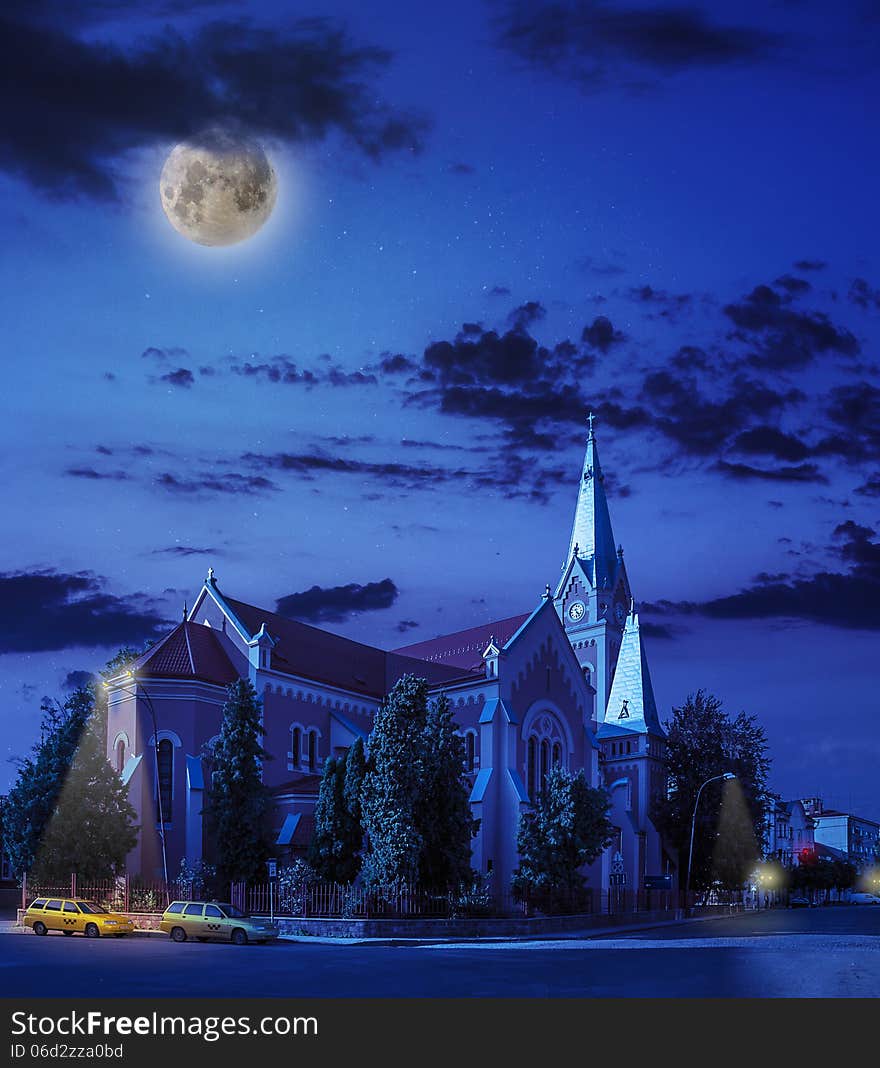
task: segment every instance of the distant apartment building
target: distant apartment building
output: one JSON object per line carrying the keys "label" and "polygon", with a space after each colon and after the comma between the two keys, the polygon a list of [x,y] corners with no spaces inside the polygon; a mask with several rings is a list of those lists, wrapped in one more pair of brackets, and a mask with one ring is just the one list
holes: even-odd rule
{"label": "distant apartment building", "polygon": [[765,855],[767,859],[773,859],[789,868],[797,866],[800,856],[804,850],[813,850],[815,845],[813,819],[808,815],[804,804],[799,800],[777,802],[767,811],[765,834],[766,846]]}
{"label": "distant apartment building", "polygon": [[805,812],[812,819],[817,850],[824,846],[835,854],[846,856],[860,871],[880,862],[880,823],[860,816],[825,807],[821,798],[808,798],[801,801]]}

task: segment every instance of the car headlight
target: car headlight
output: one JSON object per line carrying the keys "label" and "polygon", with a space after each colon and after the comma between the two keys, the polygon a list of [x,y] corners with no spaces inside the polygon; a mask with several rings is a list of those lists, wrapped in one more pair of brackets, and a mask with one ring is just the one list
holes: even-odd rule
{"label": "car headlight", "polygon": [[107,926],[113,926],[118,925],[118,921],[112,920],[104,920],[103,923]]}

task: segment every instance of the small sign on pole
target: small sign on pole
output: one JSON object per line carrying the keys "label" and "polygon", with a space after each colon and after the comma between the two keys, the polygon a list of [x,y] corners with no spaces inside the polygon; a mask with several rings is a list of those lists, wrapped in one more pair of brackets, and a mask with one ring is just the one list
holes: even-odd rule
{"label": "small sign on pole", "polygon": [[270,916],[270,923],[274,923],[274,886],[278,879],[277,866],[277,859],[271,858],[266,861],[269,883],[269,894]]}

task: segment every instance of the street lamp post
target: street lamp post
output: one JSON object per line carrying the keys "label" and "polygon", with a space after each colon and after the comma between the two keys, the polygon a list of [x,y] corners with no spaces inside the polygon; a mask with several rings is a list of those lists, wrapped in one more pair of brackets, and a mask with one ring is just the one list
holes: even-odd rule
{"label": "street lamp post", "polygon": [[699,787],[695,802],[693,813],[686,883],[686,901],[689,894],[695,830],[695,825],[697,812],[700,799],[703,789],[710,783],[714,781],[723,780],[728,781],[736,778],[735,774],[730,772],[726,772],[709,778]]}
{"label": "street lamp post", "polygon": [[[165,824],[162,800],[162,791],[159,776],[159,742],[156,712],[152,701],[145,687],[141,681],[140,687],[151,717],[153,729],[154,755],[156,782],[156,789],[159,823],[159,832],[162,856],[163,871],[165,890],[167,899],[169,890],[165,830]],[[138,696],[138,681],[133,672],[129,671],[128,675],[133,681],[135,689],[126,691],[137,700]],[[105,688],[109,685],[105,683]]]}

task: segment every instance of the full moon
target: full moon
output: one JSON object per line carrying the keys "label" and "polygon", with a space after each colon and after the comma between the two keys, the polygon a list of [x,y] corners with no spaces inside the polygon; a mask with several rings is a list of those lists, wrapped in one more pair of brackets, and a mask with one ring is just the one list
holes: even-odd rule
{"label": "full moon", "polygon": [[277,194],[277,176],[262,147],[253,141],[221,131],[211,131],[198,138],[176,145],[167,158],[160,177],[160,194],[164,212],[174,228],[191,241],[208,246],[223,246],[238,243],[252,237],[264,224],[272,213]]}

